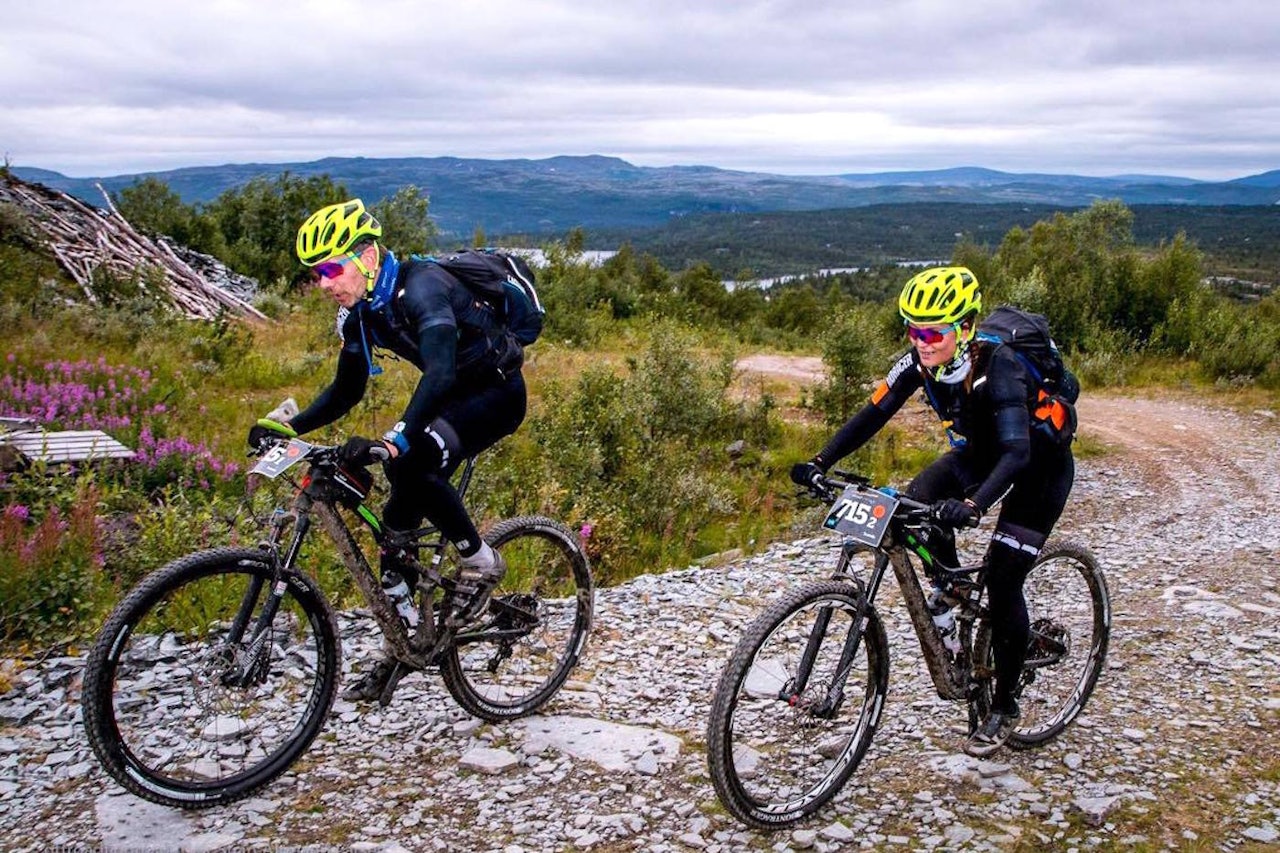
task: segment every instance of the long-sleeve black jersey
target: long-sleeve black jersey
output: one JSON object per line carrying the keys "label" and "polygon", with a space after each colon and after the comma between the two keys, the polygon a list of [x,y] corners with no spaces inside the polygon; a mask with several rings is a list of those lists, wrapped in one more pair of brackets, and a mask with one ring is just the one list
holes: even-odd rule
{"label": "long-sleeve black jersey", "polygon": [[290,424],[301,434],[333,422],[348,412],[364,395],[370,375],[377,371],[372,362],[373,347],[387,350],[420,368],[422,376],[404,412],[399,430],[412,444],[436,415],[445,398],[458,384],[476,380],[496,349],[507,345],[504,328],[491,306],[476,297],[463,285],[433,262],[401,262],[392,297],[384,307],[374,310],[367,301],[339,312],[338,327],[342,343],[334,381]]}
{"label": "long-sleeve black jersey", "polygon": [[946,384],[933,379],[921,366],[914,347],[896,362],[885,379],[877,385],[869,402],[838,430],[816,458],[826,467],[857,449],[878,432],[916,391],[923,389],[927,399],[949,430],[964,439],[958,451],[970,456],[978,468],[989,472],[972,499],[982,513],[997,501],[1031,460],[1032,453],[1063,452],[1033,438],[1029,405],[1038,389],[1022,363],[1008,347],[990,347],[976,341],[971,347],[973,365],[968,376],[960,383]]}

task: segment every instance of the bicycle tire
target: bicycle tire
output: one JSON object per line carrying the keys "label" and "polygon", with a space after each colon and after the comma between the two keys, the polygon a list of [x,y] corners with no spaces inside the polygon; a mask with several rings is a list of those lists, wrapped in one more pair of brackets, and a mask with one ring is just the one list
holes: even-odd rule
{"label": "bicycle tire", "polygon": [[492,594],[489,609],[480,625],[460,632],[457,643],[445,652],[441,661],[441,679],[458,704],[473,715],[489,721],[511,720],[537,711],[556,694],[576,666],[584,650],[593,618],[593,588],[589,562],[574,533],[557,521],[540,516],[524,516],[498,522],[486,535],[486,540],[501,553],[509,569]]}
{"label": "bicycle tire", "polygon": [[[844,700],[831,719],[823,719],[812,711],[828,689],[858,604],[858,593],[849,583],[827,580],[807,585],[785,594],[746,627],[715,688],[707,730],[708,766],[717,795],[731,814],[752,827],[775,829],[788,826],[815,812],[837,795],[861,762],[877,728],[888,688],[888,645],[884,627],[874,607],[868,606],[858,651],[845,684]],[[784,698],[796,685],[795,666],[824,608],[830,608],[823,637],[841,637],[839,643],[826,642],[818,649],[810,681],[799,696]]]}
{"label": "bicycle tire", "polygon": [[[208,808],[244,798],[285,772],[305,751],[322,728],[333,701],[341,664],[335,614],[312,579],[296,574],[283,579],[281,604],[267,632],[253,645],[254,616],[271,591],[274,572],[268,555],[260,550],[222,548],[186,555],[149,575],[120,601],[101,629],[87,657],[82,692],[83,723],[93,750],[109,774],[127,790],[150,801],[184,809]],[[227,647],[224,640],[240,612],[248,619],[242,642]],[[244,686],[227,685],[223,679],[247,668],[251,682]]]}
{"label": "bicycle tire", "polygon": [[[1109,593],[1104,575],[1093,553],[1084,544],[1066,539],[1053,539],[1042,549],[1024,587],[1033,632],[1018,698],[1021,715],[1007,742],[1012,749],[1021,750],[1039,746],[1060,735],[1083,710],[1103,671],[1110,638],[1111,616]],[[990,623],[982,623],[974,636],[974,655],[990,673],[994,666]],[[975,726],[991,706],[993,683],[988,679],[971,705],[970,724]],[[1045,644],[1064,642],[1065,656],[1055,647],[1050,651]]]}

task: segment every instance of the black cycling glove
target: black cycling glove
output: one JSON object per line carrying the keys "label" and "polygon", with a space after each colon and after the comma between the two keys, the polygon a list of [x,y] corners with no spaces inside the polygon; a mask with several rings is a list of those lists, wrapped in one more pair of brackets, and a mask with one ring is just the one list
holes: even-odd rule
{"label": "black cycling glove", "polygon": [[935,505],[935,513],[938,520],[943,524],[953,528],[968,527],[976,527],[980,520],[981,514],[975,505],[969,502],[952,498],[948,498]]}
{"label": "black cycling glove", "polygon": [[349,464],[361,467],[366,467],[378,462],[386,461],[392,456],[384,440],[353,436],[342,445],[339,451],[340,458]]}
{"label": "black cycling glove", "polygon": [[818,485],[825,474],[825,469],[813,461],[797,463],[791,468],[790,475],[792,481],[796,484],[812,488]]}

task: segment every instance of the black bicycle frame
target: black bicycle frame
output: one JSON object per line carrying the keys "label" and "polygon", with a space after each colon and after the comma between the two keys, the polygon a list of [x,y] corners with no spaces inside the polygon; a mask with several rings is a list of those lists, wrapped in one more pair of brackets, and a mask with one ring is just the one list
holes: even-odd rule
{"label": "black bicycle frame", "polygon": [[[865,584],[851,573],[852,556],[864,547],[849,539],[843,543],[840,560],[833,577],[853,585],[858,602],[851,625],[844,639],[840,658],[829,687],[821,702],[808,710],[813,716],[823,718],[834,716],[844,699],[844,687],[856,656],[867,619],[867,609],[876,596],[889,566],[893,567],[924,656],[929,674],[940,697],[949,700],[965,699],[968,695],[969,677],[967,656],[950,659],[934,626],[919,579],[911,563],[905,542],[911,525],[904,519],[896,519],[886,535],[888,542],[874,549],[875,559],[870,576]],[[798,665],[795,683],[780,692],[779,698],[790,702],[802,694],[812,674],[813,665],[830,623],[833,608],[827,605],[819,612]],[[937,573],[957,586],[970,589],[961,611],[978,611],[984,565],[948,569],[939,565],[922,543],[915,546],[924,553],[920,557]]]}
{"label": "black bicycle frame", "polygon": [[[248,652],[236,656],[236,665],[223,675],[224,683],[243,686],[252,681],[257,658],[264,648],[287,586],[286,578],[298,571],[295,565],[303,543],[313,526],[313,514],[337,548],[340,557],[364,597],[395,658],[416,668],[424,668],[456,638],[450,630],[438,632],[430,610],[430,599],[437,586],[451,592],[456,583],[439,572],[447,544],[442,535],[434,542],[422,541],[440,531],[435,526],[410,531],[397,546],[405,548],[430,547],[434,552],[428,565],[415,561],[420,574],[418,583],[423,611],[416,633],[411,637],[349,528],[338,512],[331,472],[317,471],[314,464],[288,511],[276,510],[272,522],[272,534],[263,549],[274,570],[269,595],[253,624]],[[266,580],[255,575],[250,582],[225,641],[227,648],[239,647]],[[388,537],[372,513],[359,506],[356,513],[380,547],[386,546]],[[464,497],[474,472],[475,458],[466,458],[457,487],[459,498]],[[292,530],[288,545],[281,555],[280,544],[291,522]]]}

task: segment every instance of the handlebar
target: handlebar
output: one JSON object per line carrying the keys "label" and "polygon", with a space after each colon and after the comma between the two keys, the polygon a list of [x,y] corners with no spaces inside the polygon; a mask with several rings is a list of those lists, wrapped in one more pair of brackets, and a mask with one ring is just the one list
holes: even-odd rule
{"label": "handlebar", "polygon": [[[855,473],[833,468],[829,475],[816,476],[806,487],[810,495],[827,502],[831,502],[845,489],[851,486],[867,490],[876,490],[869,478]],[[919,501],[893,489],[892,495],[899,501],[897,515],[909,520],[939,523],[937,505]]]}
{"label": "handlebar", "polygon": [[[354,461],[343,457],[341,445],[323,445],[307,443],[309,449],[303,458],[315,464],[331,463],[363,468],[386,461],[390,458],[390,451],[384,447],[376,445],[370,448],[370,455],[375,458],[365,465],[357,465]],[[294,438],[278,434],[268,434],[259,438],[257,446],[251,446],[248,455],[252,457],[261,457],[276,447],[289,444]]]}

